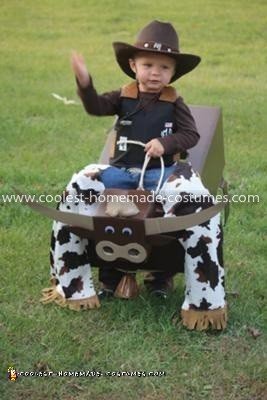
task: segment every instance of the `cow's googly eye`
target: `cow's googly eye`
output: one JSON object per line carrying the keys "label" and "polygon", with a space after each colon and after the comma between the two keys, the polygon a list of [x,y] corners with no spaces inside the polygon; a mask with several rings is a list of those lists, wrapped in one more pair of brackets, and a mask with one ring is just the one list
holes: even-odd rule
{"label": "cow's googly eye", "polygon": [[122,229],[122,234],[128,236],[132,235],[132,229],[128,227],[126,227]]}
{"label": "cow's googly eye", "polygon": [[105,229],[105,233],[110,234],[114,234],[115,232],[115,230],[113,226],[106,226]]}

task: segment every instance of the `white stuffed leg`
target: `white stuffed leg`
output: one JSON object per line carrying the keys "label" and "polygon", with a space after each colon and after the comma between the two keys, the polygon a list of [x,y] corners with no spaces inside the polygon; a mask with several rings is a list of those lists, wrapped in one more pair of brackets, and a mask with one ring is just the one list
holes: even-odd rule
{"label": "white stuffed leg", "polygon": [[[222,233],[220,223],[220,215],[214,217],[200,225],[178,232],[178,238],[185,251],[185,285],[186,283],[185,296],[181,313],[183,323],[187,328],[201,330],[206,329],[210,326],[215,329],[225,329],[227,317],[224,286],[224,273],[222,251]],[[161,195],[165,197],[165,202],[164,206],[165,216],[180,215],[184,215],[198,211],[211,205],[211,198],[208,197],[209,192],[203,185],[199,176],[194,172],[189,164],[185,163],[178,163],[176,171],[169,177],[163,186]]]}
{"label": "white stuffed leg", "polygon": [[[94,287],[91,268],[88,258],[87,248],[88,240],[83,239],[64,228],[64,224],[54,221],[53,225],[50,256],[51,266],[51,279],[53,286],[43,290],[43,297],[42,302],[47,303],[53,301],[62,306],[67,306],[72,309],[94,308],[100,306]],[[98,180],[98,173],[100,170],[109,167],[102,165],[89,165],[81,171],[73,176],[62,196],[59,208],[62,211],[89,215],[93,215],[96,207],[97,198],[104,190],[104,186],[102,182]]]}

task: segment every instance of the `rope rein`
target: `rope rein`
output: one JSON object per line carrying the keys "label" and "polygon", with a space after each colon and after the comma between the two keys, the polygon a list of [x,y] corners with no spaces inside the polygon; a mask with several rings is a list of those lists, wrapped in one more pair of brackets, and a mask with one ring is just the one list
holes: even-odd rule
{"label": "rope rein", "polygon": [[[146,153],[143,165],[141,170],[140,181],[139,179],[138,189],[142,190],[146,190],[144,188],[144,177],[147,166],[151,158],[152,157],[147,154]],[[163,180],[165,169],[164,161],[162,156],[160,156],[161,168],[161,172],[157,187],[156,188],[155,193],[156,195],[159,191]],[[140,146],[145,147],[144,143],[140,141],[130,140],[119,140],[118,142],[117,140],[117,145],[124,143],[129,144],[139,145]]]}

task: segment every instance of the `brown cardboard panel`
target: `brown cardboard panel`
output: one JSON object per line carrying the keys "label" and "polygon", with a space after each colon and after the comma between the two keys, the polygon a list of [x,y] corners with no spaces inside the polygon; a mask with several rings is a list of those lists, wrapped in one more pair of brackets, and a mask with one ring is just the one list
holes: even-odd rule
{"label": "brown cardboard panel", "polygon": [[222,179],[225,162],[224,155],[223,128],[222,121],[222,114],[220,108],[215,107],[195,106],[190,106],[191,111],[195,119],[200,136],[200,140],[196,146],[188,151],[189,153],[189,160],[192,164],[193,168],[200,173],[204,184],[209,189],[212,194],[216,194],[218,188]]}

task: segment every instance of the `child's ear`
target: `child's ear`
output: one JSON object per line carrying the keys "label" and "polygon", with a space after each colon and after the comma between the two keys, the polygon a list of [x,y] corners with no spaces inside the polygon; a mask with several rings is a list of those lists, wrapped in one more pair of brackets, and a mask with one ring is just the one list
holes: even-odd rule
{"label": "child's ear", "polygon": [[129,63],[130,67],[135,74],[136,72],[136,67],[134,59],[129,59]]}

